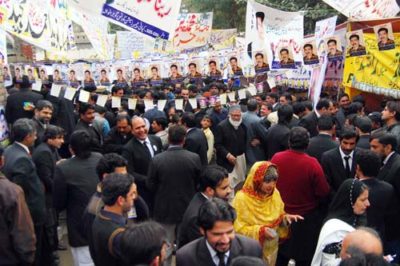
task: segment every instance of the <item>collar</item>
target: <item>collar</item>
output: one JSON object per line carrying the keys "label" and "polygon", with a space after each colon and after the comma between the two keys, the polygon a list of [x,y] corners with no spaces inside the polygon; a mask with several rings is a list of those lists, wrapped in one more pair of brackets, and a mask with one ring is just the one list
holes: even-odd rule
{"label": "collar", "polygon": [[321,117],[321,114],[316,110],[315,109],[315,113],[318,119],[319,118]]}
{"label": "collar", "polygon": [[100,214],[104,217],[105,217],[113,221],[113,222],[122,226],[125,226],[126,224],[126,218],[118,214],[101,209],[100,212]]}
{"label": "collar", "polygon": [[386,164],[391,157],[395,152],[393,151],[387,156],[386,156],[383,162],[383,165],[387,165]]}
{"label": "collar", "polygon": [[[212,259],[214,262],[214,259],[217,255],[217,251],[215,251],[213,247],[208,243],[207,239],[205,239],[206,244],[207,248],[210,253]],[[225,251],[224,257],[226,258],[229,257],[230,253],[229,249],[226,253]]]}
{"label": "collar", "polygon": [[343,152],[341,148],[342,147],[339,147],[339,151],[342,159],[346,156],[350,156],[350,158],[353,158],[354,152],[354,150],[349,154],[348,155]]}
{"label": "collar", "polygon": [[15,141],[15,143],[19,145],[29,154],[30,154],[30,151],[28,147],[20,142]]}
{"label": "collar", "polygon": [[331,134],[326,132],[321,132],[320,130],[319,135],[332,137],[332,135]]}
{"label": "collar", "polygon": [[200,192],[202,196],[208,200],[211,200],[211,198],[207,196],[207,195],[202,192]]}
{"label": "collar", "polygon": [[141,140],[136,138],[138,142],[139,141],[141,144],[145,144],[143,143],[146,142],[150,144],[151,146],[151,143],[148,137],[147,136],[145,140]]}

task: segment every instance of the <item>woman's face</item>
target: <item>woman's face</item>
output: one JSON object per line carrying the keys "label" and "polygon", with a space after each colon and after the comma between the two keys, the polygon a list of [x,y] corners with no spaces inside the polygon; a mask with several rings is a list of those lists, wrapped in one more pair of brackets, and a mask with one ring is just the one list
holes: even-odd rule
{"label": "woman's face", "polygon": [[369,193],[369,191],[368,190],[364,190],[358,197],[356,201],[353,206],[353,210],[354,214],[359,215],[361,215],[365,213],[367,208],[370,206],[370,203],[368,199]]}
{"label": "woman's face", "polygon": [[276,181],[269,181],[268,183],[264,181],[265,182],[262,182],[260,189],[260,191],[263,195],[268,196],[272,195],[273,192],[276,186]]}

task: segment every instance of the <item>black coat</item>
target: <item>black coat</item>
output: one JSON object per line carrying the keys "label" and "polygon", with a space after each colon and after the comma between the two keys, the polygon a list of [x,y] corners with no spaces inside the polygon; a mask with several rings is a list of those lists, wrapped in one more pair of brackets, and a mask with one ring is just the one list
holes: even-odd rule
{"label": "black coat", "polygon": [[123,146],[128,143],[128,141],[132,138],[132,134],[130,133],[126,135],[122,135],[122,134],[118,132],[117,127],[113,127],[110,131],[107,137],[105,137],[104,144],[104,152],[107,153],[116,153],[121,154],[123,149]]}
{"label": "black coat", "polygon": [[288,143],[289,137],[290,129],[287,125],[278,123],[270,128],[267,135],[266,140],[266,144],[267,144],[265,148],[267,152],[267,158],[270,159],[274,156],[273,155],[277,153],[288,149],[289,147]]}
{"label": "black coat", "polygon": [[88,243],[85,237],[86,233],[83,232],[84,222],[83,215],[86,207],[91,197],[96,191],[99,180],[96,170],[97,165],[102,156],[101,154],[92,152],[89,158],[85,159],[74,157],[61,162],[56,167],[54,176],[53,199],[54,208],[59,212],[66,209],[67,213],[67,223],[69,244],[73,247],[87,246]]}
{"label": "black coat", "polygon": [[197,192],[190,202],[183,216],[183,218],[179,228],[178,235],[178,248],[179,248],[196,239],[202,236],[199,226],[197,224],[197,219],[199,210],[202,204],[206,202],[207,198],[199,192]]}
{"label": "black coat", "polygon": [[45,219],[45,196],[43,188],[39,178],[37,174],[36,167],[31,157],[23,147],[16,143],[14,143],[4,151],[4,159],[5,163],[3,167],[3,172],[10,181],[19,185],[24,191],[27,204],[34,224],[37,225],[43,224]]}
{"label": "black coat", "polygon": [[91,139],[91,151],[96,152],[102,153],[103,151],[102,144],[103,146],[103,136],[102,131],[98,126],[98,124],[94,122],[90,125],[85,122],[81,120],[79,120],[75,127],[74,131],[81,130],[85,131],[90,135]]}
{"label": "black coat", "polygon": [[33,117],[32,120],[35,126],[37,134],[37,137],[35,141],[35,147],[39,146],[43,141],[43,137],[45,132],[44,124],[40,121]]}
{"label": "black coat", "polygon": [[[336,148],[323,153],[321,160],[321,165],[327,178],[327,180],[330,185],[332,193],[335,193],[346,178],[345,169],[339,149],[340,148]],[[349,178],[354,178],[355,176],[356,165],[357,155],[357,147],[354,151],[352,160],[351,171]]]}
{"label": "black coat", "polygon": [[306,153],[311,156],[314,157],[321,163],[321,158],[323,153],[330,150],[338,147],[339,145],[338,143],[334,141],[330,135],[322,134],[320,134],[316,136],[310,139],[310,140]]}
{"label": "black coat", "polygon": [[318,135],[317,122],[318,124],[318,118],[315,112],[315,111],[312,112],[302,118],[299,123],[299,126],[301,126],[307,129],[310,134],[310,137],[313,137]]}
{"label": "black coat", "polygon": [[180,147],[170,147],[168,150],[155,156],[152,161],[149,168],[147,184],[149,189],[154,197],[154,207],[153,216],[156,221],[169,224],[177,224],[181,222],[184,213],[195,193],[198,182],[201,169],[201,164],[199,156]]}
{"label": "black coat", "polygon": [[186,150],[190,151],[199,155],[201,162],[203,166],[207,165],[208,163],[207,155],[208,145],[206,137],[204,133],[201,129],[197,128],[191,128],[187,134],[186,137],[184,147]]}
{"label": "black coat", "polygon": [[247,130],[243,123],[239,127],[236,131],[230,123],[227,118],[218,124],[215,137],[215,145],[217,156],[217,164],[225,168],[228,172],[232,172],[234,166],[227,160],[226,156],[230,153],[234,156],[236,156],[244,154],[246,150]]}
{"label": "black coat", "polygon": [[359,148],[366,149],[370,150],[370,135],[361,135],[359,139],[356,146]]}
{"label": "black coat", "polygon": [[[192,265],[201,266],[206,266],[215,265],[212,258],[210,253],[206,245],[206,238],[200,238],[196,240],[191,242],[178,250],[176,254],[176,266],[188,266]],[[256,241],[247,237],[236,234],[234,239],[232,240],[231,245],[230,252],[228,260],[228,265],[230,265],[232,260],[237,257],[242,256],[248,256],[253,257],[262,258],[262,250],[259,243]]]}
{"label": "black coat", "polygon": [[32,118],[34,114],[33,110],[24,110],[24,105],[29,103],[35,106],[37,102],[44,98],[41,94],[25,89],[21,89],[21,90],[8,96],[6,105],[5,110],[5,115],[6,119],[9,124],[13,124],[17,119],[22,118]]}

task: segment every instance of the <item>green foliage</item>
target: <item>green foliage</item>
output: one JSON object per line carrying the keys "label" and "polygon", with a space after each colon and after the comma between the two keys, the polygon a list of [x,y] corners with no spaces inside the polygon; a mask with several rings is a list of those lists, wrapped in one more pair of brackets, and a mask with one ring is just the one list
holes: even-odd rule
{"label": "green foliage", "polygon": [[[182,7],[189,12],[205,12],[214,11],[213,26],[214,29],[237,28],[239,32],[245,30],[245,20],[247,0],[182,0]],[[314,32],[316,21],[336,15],[338,15],[338,23],[346,22],[346,18],[321,0],[257,0],[259,3],[278,9],[286,11],[305,11],[305,19],[304,24],[305,34],[310,34]]]}

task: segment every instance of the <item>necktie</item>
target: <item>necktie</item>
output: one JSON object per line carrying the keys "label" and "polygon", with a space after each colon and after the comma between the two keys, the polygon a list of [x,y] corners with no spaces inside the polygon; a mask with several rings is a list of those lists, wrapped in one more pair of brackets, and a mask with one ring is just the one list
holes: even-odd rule
{"label": "necktie", "polygon": [[152,158],[151,151],[150,151],[148,146],[147,145],[147,141],[144,141],[143,144],[145,150],[149,157]]}
{"label": "necktie", "polygon": [[217,255],[219,259],[219,263],[218,266],[226,266],[225,261],[225,253],[219,252],[218,251]]}
{"label": "necktie", "polygon": [[345,161],[345,168],[346,178],[350,178],[351,171],[350,168],[349,159],[352,157],[348,156],[346,156],[344,157]]}

